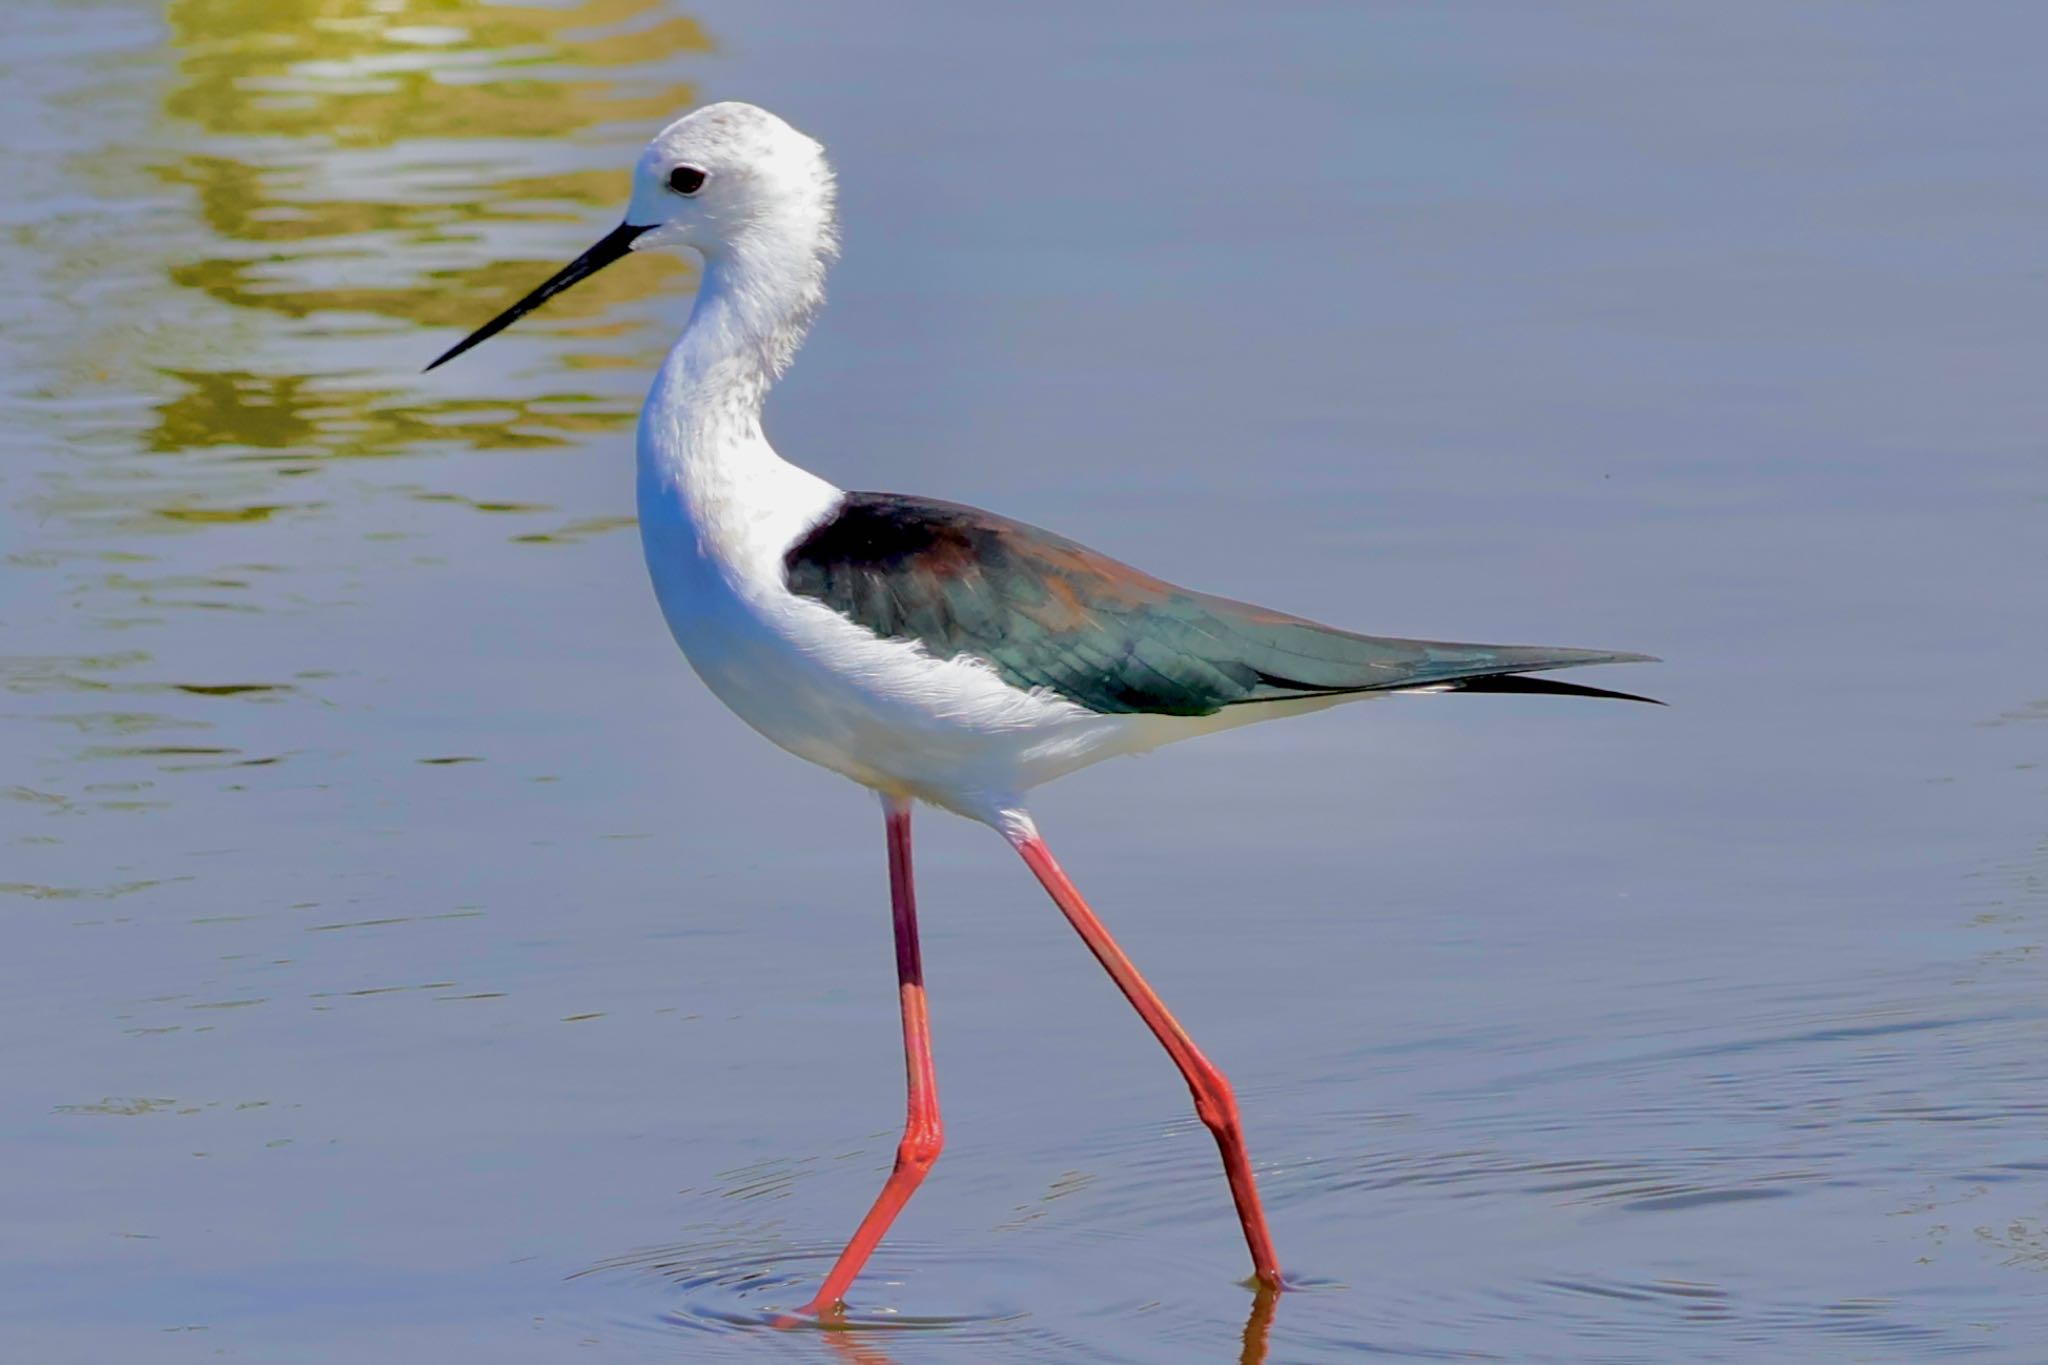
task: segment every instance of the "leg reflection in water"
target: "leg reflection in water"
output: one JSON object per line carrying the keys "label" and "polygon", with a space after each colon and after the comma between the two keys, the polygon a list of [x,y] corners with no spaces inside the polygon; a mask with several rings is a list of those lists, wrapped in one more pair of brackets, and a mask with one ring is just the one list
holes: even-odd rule
{"label": "leg reflection in water", "polygon": [[[777,1325],[787,1327],[821,1327],[831,1351],[850,1365],[897,1365],[895,1359],[882,1349],[879,1339],[896,1329],[822,1323],[815,1319],[792,1318],[780,1319]],[[1270,1346],[1270,1335],[1280,1291],[1260,1282],[1255,1288],[1250,1310],[1242,1331],[1238,1365],[1267,1365]]]}
{"label": "leg reflection in water", "polygon": [[1251,1308],[1243,1330],[1239,1365],[1265,1365],[1268,1355],[1270,1334],[1280,1290],[1260,1281],[1256,1286]]}

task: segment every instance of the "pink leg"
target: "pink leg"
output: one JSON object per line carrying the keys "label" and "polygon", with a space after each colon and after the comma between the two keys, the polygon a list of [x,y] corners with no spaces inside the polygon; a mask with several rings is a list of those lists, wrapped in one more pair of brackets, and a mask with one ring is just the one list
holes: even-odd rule
{"label": "pink leg", "polygon": [[1217,1142],[1258,1280],[1272,1289],[1283,1287],[1242,1132],[1238,1110],[1227,1078],[1203,1054],[1096,917],[1041,838],[1034,833],[1009,835],[1012,843],[1090,949],[1171,1056],[1191,1089],[1197,1114]]}
{"label": "pink leg", "polygon": [[943,1128],[937,1101],[917,927],[911,858],[910,803],[885,797],[892,905],[907,1074],[907,1120],[893,1169],[877,1199],[803,1313],[821,1314],[839,1306],[846,1291],[939,1155],[943,1145]]}

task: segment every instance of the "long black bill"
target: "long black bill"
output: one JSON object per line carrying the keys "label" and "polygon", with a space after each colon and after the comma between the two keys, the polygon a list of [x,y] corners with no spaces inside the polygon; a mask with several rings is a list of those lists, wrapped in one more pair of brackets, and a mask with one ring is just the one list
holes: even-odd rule
{"label": "long black bill", "polygon": [[622,223],[597,243],[526,296],[442,354],[425,368],[429,372],[495,335],[548,300],[628,254],[634,241],[652,227]]}

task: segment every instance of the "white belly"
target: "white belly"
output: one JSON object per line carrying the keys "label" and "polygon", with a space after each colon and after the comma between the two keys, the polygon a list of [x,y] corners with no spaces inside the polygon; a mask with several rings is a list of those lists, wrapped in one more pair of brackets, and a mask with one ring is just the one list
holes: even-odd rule
{"label": "white belly", "polygon": [[994,819],[1030,787],[1105,757],[1163,741],[1140,736],[1139,718],[1098,715],[1058,697],[1016,689],[978,660],[939,660],[915,643],[885,639],[783,586],[782,554],[837,503],[839,490],[778,460],[774,489],[751,487],[749,497],[693,496],[643,463],[639,512],[644,551],[663,615],[694,670],[729,708],[775,744],[872,788],[923,799],[980,819]]}

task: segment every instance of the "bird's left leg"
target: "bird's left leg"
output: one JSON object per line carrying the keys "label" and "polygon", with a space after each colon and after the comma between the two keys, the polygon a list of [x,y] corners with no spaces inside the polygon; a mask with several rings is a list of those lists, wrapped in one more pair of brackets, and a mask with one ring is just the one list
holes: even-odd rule
{"label": "bird's left leg", "polygon": [[937,1100],[916,916],[910,840],[910,801],[885,795],[889,872],[907,1077],[907,1116],[894,1167],[877,1199],[803,1313],[820,1314],[834,1309],[939,1155],[943,1144],[943,1128]]}

